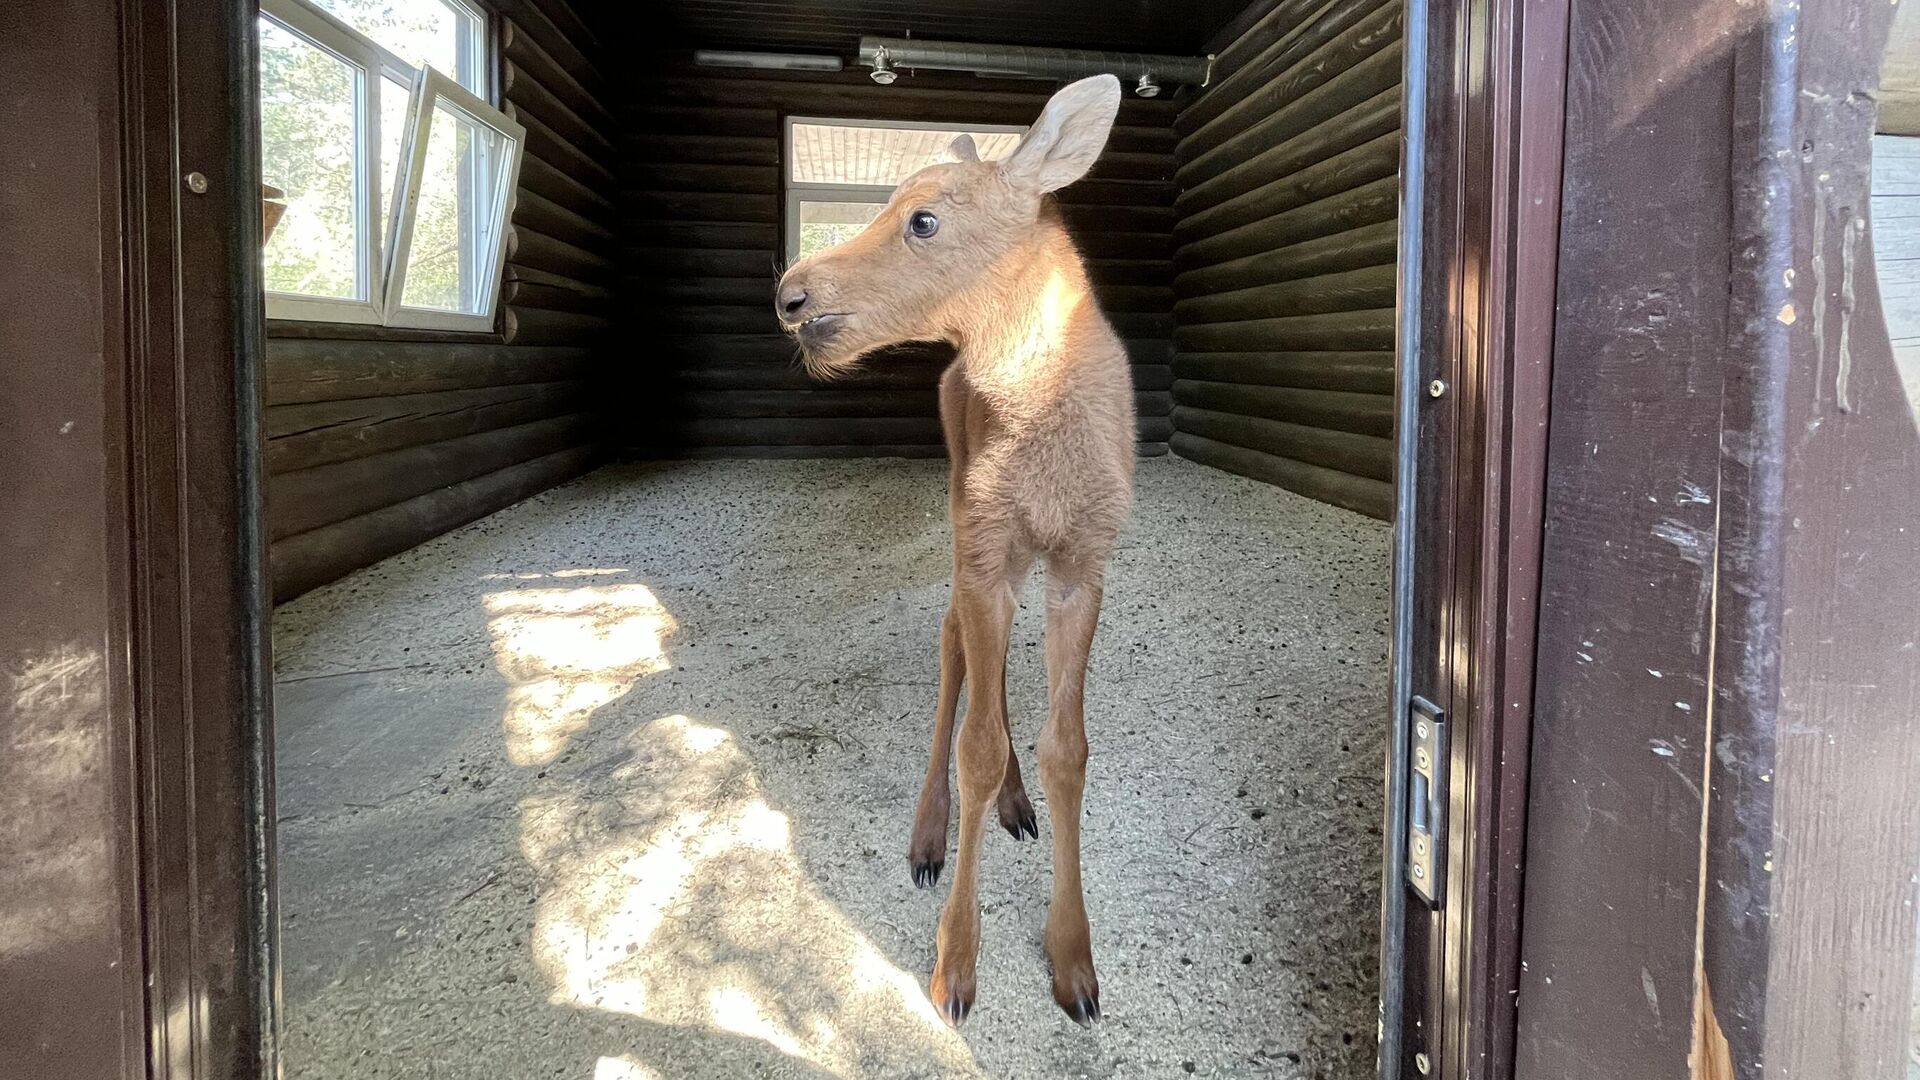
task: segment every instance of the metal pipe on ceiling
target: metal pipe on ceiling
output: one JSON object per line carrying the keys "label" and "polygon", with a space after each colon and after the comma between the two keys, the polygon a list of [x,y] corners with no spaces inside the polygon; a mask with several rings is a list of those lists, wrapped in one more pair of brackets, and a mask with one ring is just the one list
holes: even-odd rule
{"label": "metal pipe on ceiling", "polygon": [[872,36],[861,37],[858,62],[872,69],[871,78],[883,84],[893,82],[895,70],[919,68],[975,72],[981,74],[1066,80],[1110,73],[1134,84],[1135,93],[1144,97],[1156,96],[1162,84],[1208,85],[1214,56],[1177,56],[1091,50],[994,45]]}

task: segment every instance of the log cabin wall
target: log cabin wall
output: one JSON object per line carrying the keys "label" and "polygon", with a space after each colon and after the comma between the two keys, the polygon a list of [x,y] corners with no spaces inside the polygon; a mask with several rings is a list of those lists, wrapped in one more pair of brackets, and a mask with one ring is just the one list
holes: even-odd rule
{"label": "log cabin wall", "polygon": [[1399,0],[1279,0],[1218,53],[1214,85],[1185,107],[1177,118],[1176,341],[1172,450],[1181,455],[1384,519],[1391,513],[1393,345],[1402,16]]}
{"label": "log cabin wall", "polygon": [[[828,75],[722,71],[682,66],[635,85],[620,111],[619,173],[622,340],[634,345],[614,358],[632,384],[616,436],[627,453],[640,457],[938,456],[944,453],[937,412],[936,380],[952,353],[943,347],[913,347],[870,362],[857,374],[826,386],[810,382],[794,363],[794,348],[778,331],[771,303],[782,246],[784,116],[977,124],[1030,124],[1054,87],[932,73],[904,74],[895,86],[877,86],[860,70]],[[1089,178],[1060,193],[1067,219],[1091,265],[1099,298],[1133,354],[1142,453],[1164,453],[1170,431],[1174,104],[1128,98],[1106,154]]]}
{"label": "log cabin wall", "polygon": [[599,42],[565,0],[496,0],[500,102],[528,131],[513,220],[498,333],[442,333],[270,320],[266,356],[268,516],[275,601],[292,597],[581,474],[594,464],[598,451],[591,387],[605,331],[613,265],[614,123]]}

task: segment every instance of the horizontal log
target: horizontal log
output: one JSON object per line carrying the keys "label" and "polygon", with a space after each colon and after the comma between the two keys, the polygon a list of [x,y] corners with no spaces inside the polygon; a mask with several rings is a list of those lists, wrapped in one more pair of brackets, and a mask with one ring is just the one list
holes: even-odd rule
{"label": "horizontal log", "polygon": [[1085,256],[1092,259],[1163,260],[1172,258],[1174,253],[1174,241],[1170,231],[1160,232],[1113,232],[1097,228],[1085,228],[1070,231],[1076,245]]}
{"label": "horizontal log", "polygon": [[1171,312],[1125,312],[1115,311],[1106,313],[1106,317],[1123,339],[1143,342],[1164,340],[1171,337],[1174,329],[1174,319]]}
{"label": "horizontal log", "polygon": [[[1301,26],[1311,21],[1316,11],[1324,6],[1327,0],[1277,0],[1264,12],[1256,14],[1259,5],[1251,5],[1232,21],[1218,31],[1208,45],[1208,50],[1216,54],[1213,72],[1216,87],[1224,85],[1244,68],[1272,49],[1279,42],[1297,33]],[[1184,122],[1186,109],[1182,111],[1175,126]],[[1232,33],[1231,38],[1222,43],[1220,38]]]}
{"label": "horizontal log", "polygon": [[1394,415],[1392,395],[1267,386],[1225,382],[1179,380],[1174,383],[1173,399],[1181,406],[1289,422],[1305,426],[1384,437],[1392,436]]}
{"label": "horizontal log", "polygon": [[586,297],[603,300],[611,297],[611,292],[603,286],[583,282],[542,269],[509,262],[503,271],[503,280],[509,283],[517,283],[572,291]]}
{"label": "horizontal log", "polygon": [[1273,146],[1279,145],[1398,84],[1401,76],[1402,46],[1398,41],[1333,76],[1327,82],[1186,161],[1176,172],[1182,187],[1194,188]]}
{"label": "horizontal log", "polygon": [[640,247],[751,250],[762,252],[770,262],[773,252],[782,247],[778,225],[770,222],[706,222],[648,219],[625,219],[620,222],[618,231],[625,244]]}
{"label": "horizontal log", "polygon": [[1172,288],[1164,285],[1140,285],[1106,284],[1095,282],[1096,299],[1103,310],[1110,312],[1165,312],[1173,310],[1175,295]]}
{"label": "horizontal log", "polygon": [[1275,352],[1330,350],[1376,351],[1393,348],[1395,326],[1391,307],[1371,310],[1339,312],[1180,327],[1177,336],[1181,352]]}
{"label": "horizontal log", "polygon": [[612,128],[610,119],[590,120],[541,81],[538,76],[507,59],[502,66],[502,97],[522,114],[535,116],[562,138],[597,159],[610,160],[614,153],[614,145],[608,133]]}
{"label": "horizontal log", "polygon": [[705,133],[683,134],[629,131],[621,135],[617,149],[621,162],[618,171],[625,173],[633,163],[674,163],[692,165],[732,165],[778,167],[781,162],[780,139],[771,135],[730,136]]}
{"label": "horizontal log", "polygon": [[385,453],[270,476],[267,501],[270,539],[278,540],[358,516],[471,478],[591,442],[592,416],[583,413],[545,419]]}
{"label": "horizontal log", "polygon": [[1303,351],[1295,352],[1247,353],[1224,352],[1181,353],[1176,359],[1172,370],[1179,379],[1356,392],[1391,395],[1394,389],[1394,354],[1390,351]]}
{"label": "horizontal log", "polygon": [[301,340],[435,344],[502,344],[503,338],[496,332],[457,331],[402,327],[390,327],[356,323],[341,323],[269,319],[264,322],[268,340]]}
{"label": "horizontal log", "polygon": [[510,307],[522,309],[535,308],[591,315],[604,316],[609,308],[610,297],[603,292],[598,295],[569,288],[527,282],[522,280],[510,280],[503,285],[502,301]]}
{"label": "horizontal log", "polygon": [[1129,152],[1106,148],[1087,175],[1090,179],[1169,182],[1173,180],[1177,162],[1173,154]]}
{"label": "horizontal log", "polygon": [[1085,260],[1089,275],[1097,287],[1104,285],[1135,285],[1150,286],[1170,284],[1174,276],[1171,261],[1163,259],[1089,259]]}
{"label": "horizontal log", "polygon": [[1082,179],[1056,192],[1056,200],[1063,205],[1099,205],[1150,206],[1164,207],[1173,205],[1178,190],[1170,178],[1171,160],[1169,155],[1169,180]]}
{"label": "horizontal log", "polygon": [[570,175],[555,164],[529,153],[523,155],[519,180],[519,190],[534,192],[593,221],[610,221],[614,212],[613,204],[605,195]]}
{"label": "horizontal log", "polygon": [[592,190],[603,193],[614,189],[614,176],[609,166],[590,149],[579,147],[548,126],[536,116],[522,113],[508,102],[503,110],[509,117],[521,123],[526,133],[526,158],[536,158],[554,166]]}
{"label": "horizontal log", "polygon": [[1180,221],[1175,234],[1182,242],[1193,242],[1345,192],[1382,179],[1397,180],[1399,137],[1395,131],[1340,153]]}
{"label": "horizontal log", "polygon": [[778,223],[782,205],[777,195],[700,191],[652,191],[625,189],[618,194],[623,213],[642,218],[665,218],[693,221]]}
{"label": "horizontal log", "polygon": [[541,234],[590,251],[603,252],[612,246],[614,234],[607,225],[566,207],[535,191],[525,190],[518,193],[513,210],[513,221],[517,232],[529,231]]}
{"label": "horizontal log", "polygon": [[636,444],[625,449],[627,456],[648,460],[742,460],[775,459],[782,460],[891,458],[927,459],[946,457],[944,442],[924,442],[911,444],[798,445],[774,445],[664,446],[649,444]]}
{"label": "horizontal log", "polygon": [[848,390],[924,391],[934,389],[951,356],[923,354],[867,361],[861,368],[826,383],[808,376],[790,354],[782,361],[705,362],[674,371],[668,377],[669,393],[689,393],[736,390],[805,392],[817,389]]}
{"label": "horizontal log", "polygon": [[624,161],[621,166],[621,187],[628,190],[647,191],[679,191],[769,195],[778,196],[782,190],[778,166],[687,163],[676,160]]}
{"label": "horizontal log", "polygon": [[1181,190],[1174,205],[1184,215],[1196,214],[1230,198],[1255,189],[1380,136],[1398,132],[1401,112],[1400,88],[1396,85],[1258,154],[1203,183]]}
{"label": "horizontal log", "polygon": [[1136,363],[1131,368],[1132,381],[1136,391],[1168,391],[1173,381],[1171,365],[1163,363],[1148,364]]}
{"label": "horizontal log", "polygon": [[1248,91],[1186,137],[1180,150],[1183,159],[1192,160],[1333,80],[1401,39],[1403,21],[1402,4],[1379,4],[1377,0],[1349,0],[1335,5],[1297,41],[1301,48],[1265,71]]}
{"label": "horizontal log", "polygon": [[516,227],[519,239],[512,260],[513,264],[529,267],[586,283],[600,283],[612,277],[616,264],[607,256],[527,228]]}
{"label": "horizontal log", "polygon": [[1175,265],[1180,271],[1262,253],[1394,218],[1397,214],[1399,190],[1396,177],[1386,177],[1294,209],[1180,246]]}
{"label": "horizontal log", "polygon": [[604,71],[606,52],[601,38],[566,0],[491,0],[491,4],[504,18],[565,43],[590,59],[597,71]]}
{"label": "horizontal log", "polygon": [[616,128],[613,113],[606,107],[610,99],[608,85],[603,74],[566,35],[550,31],[538,16],[518,20],[503,20],[500,36],[500,50],[503,59],[529,72],[560,99],[568,102],[576,112],[612,130]]}
{"label": "horizontal log", "polygon": [[1396,296],[1396,267],[1387,264],[1221,293],[1208,294],[1181,300],[1174,309],[1182,325],[1244,321],[1264,318],[1393,307]]}
{"label": "horizontal log", "polygon": [[638,133],[704,137],[709,135],[731,138],[771,138],[777,140],[781,137],[780,113],[776,110],[759,105],[753,107],[673,106],[650,103],[640,107],[626,109],[621,112],[622,130]]}
{"label": "horizontal log", "polygon": [[1172,207],[1096,205],[1066,205],[1061,207],[1062,216],[1071,234],[1078,236],[1088,232],[1113,233],[1166,233],[1174,227],[1176,216]]}
{"label": "horizontal log", "polygon": [[703,418],[858,417],[922,417],[938,415],[938,392],[930,385],[898,389],[840,389],[824,384],[805,388],[787,389],[698,390],[673,395],[674,406],[687,414]]}
{"label": "horizontal log", "polygon": [[661,279],[648,290],[635,296],[636,300],[664,303],[717,306],[733,305],[773,311],[774,289],[770,281],[750,278],[667,277]]}
{"label": "horizontal log", "polygon": [[1391,484],[1220,442],[1177,430],[1169,442],[1172,451],[1182,457],[1280,487],[1308,497],[1383,520],[1390,519],[1393,505],[1393,489]]}
{"label": "horizontal log", "polygon": [[576,447],[521,463],[353,518],[275,542],[269,550],[274,601],[279,604],[355,570],[400,552],[578,476],[590,469],[597,453],[590,447]]}
{"label": "horizontal log", "polygon": [[771,417],[753,418],[683,417],[664,419],[650,426],[656,443],[665,446],[884,444],[934,443],[943,439],[937,415],[902,417]]}
{"label": "horizontal log", "polygon": [[[1192,217],[1230,200],[1278,181],[1380,137],[1400,134],[1400,86],[1390,86],[1358,105],[1260,153],[1203,183],[1182,191],[1174,204],[1184,217]],[[1398,145],[1391,154],[1397,166],[1400,160]]]}
{"label": "horizontal log", "polygon": [[267,472],[275,475],[398,450],[581,411],[590,397],[587,382],[571,381],[502,386],[279,406],[265,410]]}
{"label": "horizontal log", "polygon": [[509,329],[509,342],[521,346],[544,346],[567,345],[593,347],[602,342],[611,330],[612,324],[604,315],[538,308],[507,307],[506,324]]}
{"label": "horizontal log", "polygon": [[771,288],[762,283],[755,282],[758,301],[750,305],[705,305],[691,302],[654,305],[651,300],[634,309],[632,319],[652,332],[675,334],[759,334],[774,335],[780,332],[771,298]]}
{"label": "horizontal log", "polygon": [[1172,418],[1175,430],[1244,448],[1381,481],[1391,481],[1393,465],[1393,441],[1389,438],[1336,431],[1312,426],[1176,405]]}
{"label": "horizontal log", "polygon": [[1245,256],[1188,270],[1174,280],[1176,294],[1183,298],[1224,293],[1308,277],[1395,263],[1398,239],[1397,220],[1392,218]]}
{"label": "horizontal log", "polygon": [[577,380],[588,377],[593,359],[591,351],[583,348],[510,346],[499,344],[459,344],[340,341],[268,340],[265,359],[265,397],[270,406],[494,386]]}

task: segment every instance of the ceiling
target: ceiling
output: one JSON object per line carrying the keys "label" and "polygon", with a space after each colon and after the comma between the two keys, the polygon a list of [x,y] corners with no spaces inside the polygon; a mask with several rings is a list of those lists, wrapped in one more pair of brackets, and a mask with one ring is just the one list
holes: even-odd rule
{"label": "ceiling", "polygon": [[[1200,53],[1208,39],[1246,6],[1249,0],[675,0],[633,6],[658,28],[676,32],[680,45],[698,47],[833,52],[851,58],[863,34],[1034,46],[1049,46],[1195,55]],[[629,22],[629,33],[641,29]]]}

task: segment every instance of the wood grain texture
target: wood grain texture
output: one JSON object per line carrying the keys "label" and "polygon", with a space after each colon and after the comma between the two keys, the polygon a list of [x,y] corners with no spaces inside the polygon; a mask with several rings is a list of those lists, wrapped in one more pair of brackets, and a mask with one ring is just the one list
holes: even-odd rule
{"label": "wood grain texture", "polygon": [[1282,1],[1248,29],[1254,40],[1228,49],[1243,56],[1226,79],[1186,106],[1174,127],[1180,132],[1175,264],[1174,452],[1379,517],[1390,513],[1391,447],[1401,18],[1400,5],[1372,0],[1329,0],[1309,6]]}

